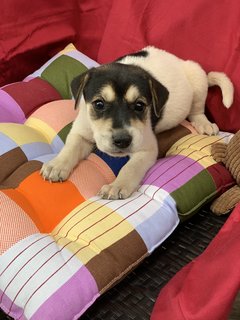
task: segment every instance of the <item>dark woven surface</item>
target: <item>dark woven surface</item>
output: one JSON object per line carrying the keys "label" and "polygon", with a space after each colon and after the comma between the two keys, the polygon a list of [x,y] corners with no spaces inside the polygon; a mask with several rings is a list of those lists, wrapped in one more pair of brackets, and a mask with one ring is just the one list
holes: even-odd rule
{"label": "dark woven surface", "polygon": [[[149,320],[153,306],[161,288],[171,279],[173,275],[194,258],[202,252],[217,233],[228,217],[218,217],[213,215],[205,208],[191,219],[178,227],[172,235],[149,257],[137,268],[117,285],[110,290],[97,300],[94,304],[81,318],[81,320]],[[0,319],[8,319],[3,316],[0,314]],[[235,317],[228,319],[235,320]]]}

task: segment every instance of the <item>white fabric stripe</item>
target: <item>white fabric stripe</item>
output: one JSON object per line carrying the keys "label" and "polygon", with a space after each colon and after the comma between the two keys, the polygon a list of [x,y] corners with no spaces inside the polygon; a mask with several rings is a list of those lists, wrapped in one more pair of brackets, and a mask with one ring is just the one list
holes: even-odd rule
{"label": "white fabric stripe", "polygon": [[[169,193],[163,189],[159,187],[154,185],[144,184],[139,188],[139,192],[144,193],[146,192],[147,196],[153,198],[161,205],[165,202],[166,202],[166,199],[170,197]],[[170,205],[172,206],[171,203]]]}
{"label": "white fabric stripe", "polygon": [[[10,299],[14,301],[18,305],[23,308],[29,298],[42,283],[57,270],[61,269],[43,285],[31,299],[27,305],[27,318],[30,318],[34,314],[41,304],[66,282],[81,268],[82,264],[78,258],[74,257],[62,268],[61,268],[68,259],[73,256],[71,252],[58,246],[52,237],[48,236],[47,238],[37,242],[31,246],[31,250],[26,250],[19,255],[18,257],[1,276],[1,280],[0,287],[3,292],[6,288],[6,293]],[[28,246],[31,243],[35,241],[37,237],[42,237],[42,234],[37,234],[21,241],[21,245],[16,245],[8,251],[2,257],[5,266],[11,262],[13,257],[18,255],[18,253]],[[29,261],[37,252],[40,252],[30,261]],[[54,257],[50,259],[51,256],[55,256]],[[46,261],[50,258],[49,262]],[[41,251],[45,247],[45,249]]]}
{"label": "white fabric stripe", "polygon": [[13,246],[6,251],[0,258],[1,259],[0,268],[0,276],[8,266],[11,263],[16,263],[16,267],[18,264],[18,259],[17,255],[23,251],[28,250],[36,245],[36,243],[44,241],[43,242],[43,244],[41,244],[43,247],[46,240],[43,240],[49,235],[37,233],[32,235],[31,235],[18,242]]}
{"label": "white fabric stripe", "polygon": [[[135,192],[130,198],[123,200],[114,201],[106,203],[106,207],[111,208],[119,214],[135,227],[136,227],[148,219],[154,214],[160,210],[164,203],[164,206],[168,205],[173,212],[173,216],[176,217],[176,209],[175,202],[169,195],[166,191],[162,190],[155,186],[144,185],[140,188],[140,192]],[[152,200],[149,196],[142,193],[148,187],[148,194],[153,195],[156,191],[160,193],[160,195],[157,200]],[[136,214],[131,215],[134,211]],[[108,201],[106,200],[100,200],[103,201]]]}
{"label": "white fabric stripe", "polygon": [[67,52],[64,54],[71,57],[75,59],[81,63],[89,69],[90,68],[99,66],[99,64],[95,61],[85,55],[79,51],[77,50],[72,50],[74,51]]}

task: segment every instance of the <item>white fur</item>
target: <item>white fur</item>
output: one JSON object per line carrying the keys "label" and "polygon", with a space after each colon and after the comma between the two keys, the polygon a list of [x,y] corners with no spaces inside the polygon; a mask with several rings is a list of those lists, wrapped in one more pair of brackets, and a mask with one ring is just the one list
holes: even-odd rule
{"label": "white fur", "polygon": [[234,89],[232,82],[228,80],[230,79],[223,73],[217,72],[209,72],[208,75],[208,85],[211,86],[217,85],[218,86],[221,88],[223,99],[223,103],[226,108],[228,108],[232,105],[233,101]]}
{"label": "white fur", "polygon": [[214,134],[218,133],[218,127],[209,121],[204,114],[206,97],[207,96],[208,86],[217,85],[221,87],[224,105],[228,107],[232,104],[233,98],[233,86],[230,80],[224,73],[216,72],[211,72],[207,75],[200,65],[195,62],[187,60],[187,61],[181,59],[172,54],[154,47],[150,46],[143,49],[148,52],[148,57],[141,57],[127,56],[119,62],[126,64],[133,64],[139,66],[149,72],[162,84],[169,90],[169,97],[164,107],[164,113],[162,118],[159,122],[155,129],[156,133],[175,127],[188,117],[199,133]]}

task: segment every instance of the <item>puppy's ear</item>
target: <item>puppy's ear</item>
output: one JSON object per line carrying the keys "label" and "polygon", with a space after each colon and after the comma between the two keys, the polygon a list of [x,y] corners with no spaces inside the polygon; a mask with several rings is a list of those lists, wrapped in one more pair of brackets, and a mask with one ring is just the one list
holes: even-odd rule
{"label": "puppy's ear", "polygon": [[157,118],[160,118],[161,114],[161,110],[165,104],[168,98],[169,94],[169,92],[163,85],[153,78],[152,78],[150,79],[149,80],[149,84],[152,97],[152,103],[154,111],[155,114]]}
{"label": "puppy's ear", "polygon": [[82,74],[74,78],[71,83],[71,89],[73,96],[75,100],[75,109],[77,109],[79,105],[80,100],[82,96],[84,88],[89,78],[89,72],[87,71]]}

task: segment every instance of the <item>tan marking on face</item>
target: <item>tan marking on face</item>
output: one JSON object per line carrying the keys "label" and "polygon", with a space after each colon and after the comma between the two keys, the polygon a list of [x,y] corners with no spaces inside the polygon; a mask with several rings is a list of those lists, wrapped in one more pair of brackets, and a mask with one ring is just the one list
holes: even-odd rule
{"label": "tan marking on face", "polygon": [[103,119],[102,118],[95,120],[91,119],[91,124],[93,131],[105,134],[107,132],[111,132],[112,130],[112,119]]}
{"label": "tan marking on face", "polygon": [[100,94],[105,101],[108,102],[112,102],[114,101],[116,96],[115,92],[113,88],[110,84],[105,85],[100,91]]}
{"label": "tan marking on face", "polygon": [[93,136],[97,146],[99,150],[100,150],[107,153],[111,152],[112,146],[112,120],[110,119],[100,119],[94,120],[90,118],[90,125],[93,132]]}
{"label": "tan marking on face", "polygon": [[144,131],[144,127],[149,123],[151,122],[150,119],[150,108],[147,108],[144,116],[142,120],[136,119],[131,119],[130,121],[130,125],[132,128],[136,128],[137,130]]}
{"label": "tan marking on face", "polygon": [[132,103],[137,100],[140,96],[140,95],[139,91],[137,87],[133,85],[131,85],[128,89],[125,95],[125,98],[128,103]]}

